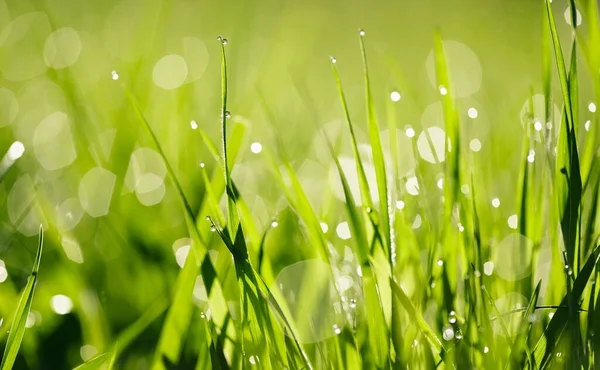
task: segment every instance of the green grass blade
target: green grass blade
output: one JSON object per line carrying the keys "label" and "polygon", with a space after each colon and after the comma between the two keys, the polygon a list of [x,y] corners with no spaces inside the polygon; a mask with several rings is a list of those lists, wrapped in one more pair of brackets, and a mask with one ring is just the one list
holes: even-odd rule
{"label": "green grass blade", "polygon": [[162,328],[154,358],[152,369],[157,370],[165,369],[163,358],[168,359],[171,363],[178,364],[180,355],[183,345],[183,341],[188,330],[191,319],[193,307],[193,289],[197,278],[198,268],[192,254],[194,250],[190,249],[190,255],[188,255],[183,268],[177,277],[174,289],[175,294],[172,303]]}
{"label": "green grass blade", "polygon": [[184,215],[190,236],[194,242],[193,247],[197,264],[199,265],[206,251],[205,245],[203,243],[196,227],[196,218],[184,193],[181,185],[177,178],[173,169],[171,166],[159,141],[146,118],[142,112],[135,97],[128,87],[127,88],[123,82],[121,85],[131,105],[146,131],[157,149],[165,164],[168,175],[175,187],[179,199],[184,209]]}
{"label": "green grass blade", "polygon": [[353,152],[356,164],[357,171],[362,202],[363,207],[373,208],[373,204],[362,160],[361,160],[355,135],[354,130],[346,100],[337,68],[336,66],[337,62],[335,58],[332,58],[332,62],[333,70],[340,99],[350,134]]}
{"label": "green grass blade", "polygon": [[511,368],[524,368],[524,362],[526,357],[527,345],[527,340],[531,332],[532,324],[530,317],[534,314],[541,288],[541,280],[537,285],[526,309],[523,314],[517,333],[519,333],[512,344],[510,354],[510,360]]}
{"label": "green grass blade", "polygon": [[226,40],[219,35],[219,39],[221,46],[221,124],[222,134],[223,166],[227,198],[228,230],[232,239],[235,237],[239,221],[235,204],[236,199],[231,182],[227,149],[227,119],[230,115],[227,109],[228,86],[227,79],[227,63],[225,50]]}
{"label": "green grass blade", "polygon": [[367,58],[364,42],[364,32],[361,28],[359,31],[359,39],[363,65],[365,89],[369,138],[372,150],[373,162],[375,169],[379,199],[379,207],[384,245],[384,249],[387,254],[390,261],[390,267],[392,264],[391,258],[392,252],[391,228],[394,226],[390,225],[389,206],[385,160],[384,159],[379,130],[371,89],[368,69]]}
{"label": "green grass blade", "polygon": [[113,349],[111,353],[108,370],[112,370],[119,356],[135,339],[139,337],[142,332],[147,329],[149,325],[157,319],[167,309],[167,305],[166,301],[160,300],[149,308],[141,317],[121,333],[117,338]]}
{"label": "green grass blade", "polygon": [[561,214],[561,226],[563,233],[568,262],[577,273],[580,266],[576,265],[579,239],[579,206],[581,199],[582,185],[573,110],[573,94],[577,92],[576,75],[576,67],[572,64],[569,75],[567,75],[565,63],[552,9],[550,0],[545,0],[550,30],[552,37],[562,94],[563,94],[566,123],[561,129],[559,138],[557,160],[557,188],[559,200],[559,210]]}
{"label": "green grass blade", "polygon": [[564,330],[571,321],[570,316],[571,312],[568,306],[570,298],[574,302],[578,302],[581,298],[585,288],[600,258],[600,246],[597,246],[592,253],[576,278],[571,292],[564,297],[554,315],[545,330],[543,335],[539,339],[533,351],[535,362],[542,369],[548,366],[552,357],[554,348],[558,345],[561,336]]}
{"label": "green grass blade", "polygon": [[91,370],[102,369],[111,354],[112,353],[103,353],[98,355],[97,355],[80,365],[73,369],[74,370]]}
{"label": "green grass blade", "polygon": [[34,262],[32,272],[23,291],[12,322],[9,333],[6,345],[0,366],[0,370],[8,370],[12,369],[25,333],[25,326],[32,302],[42,254],[44,235],[44,231],[40,225],[37,253]]}
{"label": "green grass blade", "polygon": [[[408,314],[411,321],[416,325],[419,330],[425,337],[437,355],[439,355],[445,362],[447,358],[447,353],[440,339],[425,320],[419,311],[415,308],[410,299],[399,285],[392,279],[389,279],[393,294],[397,297]],[[447,364],[451,367],[452,367],[452,364]]]}

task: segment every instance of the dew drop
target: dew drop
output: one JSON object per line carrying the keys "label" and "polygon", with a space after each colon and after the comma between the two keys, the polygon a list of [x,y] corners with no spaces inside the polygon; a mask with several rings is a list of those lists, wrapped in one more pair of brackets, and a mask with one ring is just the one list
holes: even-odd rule
{"label": "dew drop", "polygon": [[396,205],[395,203],[397,209],[400,210],[404,209],[405,205],[405,202],[401,200],[396,201]]}
{"label": "dew drop", "polygon": [[494,208],[498,208],[500,206],[500,202],[499,197],[498,199],[497,197],[492,199],[492,205]]}
{"label": "dew drop", "polygon": [[489,349],[486,345],[483,350],[484,353],[488,353],[489,351]]}
{"label": "dew drop", "polygon": [[227,118],[231,118],[231,114],[230,112],[226,110],[225,113],[225,117]]}
{"label": "dew drop", "polygon": [[337,62],[336,58],[332,56],[330,56],[330,60],[332,64],[336,64]]}
{"label": "dew drop", "polygon": [[444,86],[440,86],[439,89],[440,94],[444,96],[447,95],[448,91],[447,90]]}
{"label": "dew drop", "polygon": [[441,259],[437,261],[437,265],[441,267],[441,265],[442,267],[444,263],[443,260],[441,260]]}
{"label": "dew drop", "polygon": [[217,231],[216,230],[216,227],[213,225],[210,226],[210,231],[213,232]]}
{"label": "dew drop", "polygon": [[276,220],[273,220],[271,224],[271,227],[274,228],[278,227],[279,224],[278,223]]}
{"label": "dew drop", "polygon": [[359,29],[359,34],[360,36],[364,36],[365,35],[365,31],[363,29]]}
{"label": "dew drop", "polygon": [[450,325],[448,325],[443,328],[443,339],[447,341],[449,341],[453,339],[454,337],[454,330],[452,326]]}
{"label": "dew drop", "polygon": [[589,111],[593,113],[597,112],[596,111],[596,107],[595,103],[591,102],[590,102],[588,106]]}
{"label": "dew drop", "polygon": [[198,127],[198,125],[196,121],[194,120],[193,119],[190,123],[190,128],[191,126],[192,130],[196,130]]}
{"label": "dew drop", "polygon": [[472,107],[470,108],[469,108],[467,113],[470,118],[474,119],[478,117],[478,112],[476,108]]}
{"label": "dew drop", "polygon": [[538,121],[537,120],[534,124],[534,129],[537,131],[541,131],[542,129],[542,123]]}
{"label": "dew drop", "polygon": [[338,328],[340,327],[336,324],[334,324],[333,327],[334,332],[336,335],[341,333],[341,328]]}
{"label": "dew drop", "polygon": [[261,152],[262,150],[262,146],[260,142],[253,142],[250,147],[251,152],[255,154],[257,154]]}
{"label": "dew drop", "polygon": [[227,45],[228,44],[228,40],[222,36],[218,36],[217,39],[219,41],[224,45]]}
{"label": "dew drop", "polygon": [[119,79],[119,75],[118,74],[114,69],[111,73],[113,81],[114,80],[118,80]]}
{"label": "dew drop", "polygon": [[390,95],[390,99],[394,102],[396,102],[400,100],[401,98],[401,96],[399,92],[397,91],[392,91]]}
{"label": "dew drop", "polygon": [[584,125],[585,126],[585,130],[588,131],[589,131],[590,125],[591,125],[591,121],[589,120],[587,120]]}

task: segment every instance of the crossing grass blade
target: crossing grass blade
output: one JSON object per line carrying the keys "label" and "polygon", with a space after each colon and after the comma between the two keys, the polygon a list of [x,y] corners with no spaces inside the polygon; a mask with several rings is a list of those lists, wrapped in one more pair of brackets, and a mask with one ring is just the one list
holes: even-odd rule
{"label": "crossing grass blade", "polygon": [[16,309],[10,329],[6,345],[0,366],[0,370],[8,370],[12,369],[24,336],[26,323],[33,299],[35,287],[37,282],[44,240],[44,232],[42,226],[40,226],[39,233],[38,245],[33,267]]}
{"label": "crossing grass blade", "polygon": [[541,288],[541,280],[537,285],[526,309],[524,312],[517,331],[518,335],[516,337],[511,347],[510,354],[510,362],[507,362],[511,368],[526,368],[524,363],[527,357],[527,341],[531,331],[533,319],[531,320],[532,315],[534,315]]}
{"label": "crossing grass blade", "polygon": [[104,353],[97,355],[80,365],[73,369],[74,370],[92,370],[101,369],[105,368],[105,364],[109,359],[111,355],[111,353]]}
{"label": "crossing grass blade", "polygon": [[[389,279],[393,294],[397,297],[408,314],[410,319],[417,327],[427,340],[436,355],[440,357],[445,363],[447,359],[447,352],[440,339],[425,320],[419,311],[415,308],[410,299],[399,285],[393,279]],[[447,363],[448,366],[453,367],[452,363]]]}
{"label": "crossing grass blade", "polygon": [[166,311],[167,305],[165,301],[161,300],[154,304],[136,321],[121,333],[120,333],[115,342],[114,348],[111,352],[109,364],[108,368],[109,370],[113,369],[119,357],[129,345],[161,315]]}
{"label": "crossing grass blade", "polygon": [[564,297],[555,313],[550,321],[543,334],[538,340],[533,352],[535,363],[541,369],[547,368],[552,358],[554,350],[558,345],[564,330],[572,321],[571,316],[572,311],[569,308],[569,299],[573,302],[579,302],[586,286],[600,258],[600,246],[596,246],[587,261],[574,281],[572,290]]}
{"label": "crossing grass blade", "polygon": [[[576,105],[575,100],[577,92],[576,60],[572,62],[569,74],[567,72],[550,0],[545,0],[547,16],[554,49],[560,84],[564,102],[565,124],[561,125],[558,146],[556,183],[557,181],[557,195],[559,199],[559,211],[561,215],[561,225],[567,256],[568,264],[576,270],[580,268],[576,265],[579,248],[579,207],[581,199],[582,184],[578,151],[573,110]],[[574,53],[572,59],[576,58]]]}

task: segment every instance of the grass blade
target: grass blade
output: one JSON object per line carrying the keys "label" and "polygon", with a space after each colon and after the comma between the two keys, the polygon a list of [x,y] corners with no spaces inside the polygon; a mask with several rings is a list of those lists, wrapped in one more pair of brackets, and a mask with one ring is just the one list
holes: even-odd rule
{"label": "grass blade", "polygon": [[103,368],[103,367],[111,354],[112,353],[104,353],[97,355],[80,365],[73,369],[74,370],[94,370]]}
{"label": "grass blade", "polygon": [[370,80],[368,70],[367,57],[364,42],[364,37],[365,33],[362,29],[358,31],[363,64],[367,114],[367,120],[369,136],[376,176],[379,199],[379,208],[383,233],[384,249],[390,260],[390,267],[392,263],[391,259],[392,251],[391,229],[394,225],[390,225],[389,207],[389,203],[387,186],[386,169],[376,115],[370,84]]}
{"label": "grass blade", "polygon": [[40,225],[37,253],[34,262],[32,272],[23,291],[11,325],[6,345],[0,366],[0,370],[11,370],[15,361],[24,335],[26,322],[31,306],[41,260],[43,246],[44,232]]}
{"label": "grass blade", "polygon": [[576,278],[571,292],[564,297],[554,315],[545,330],[543,335],[539,339],[534,349],[533,354],[535,359],[535,363],[542,369],[547,367],[552,359],[553,350],[558,344],[561,336],[568,323],[570,323],[570,310],[568,306],[570,298],[575,302],[579,302],[590,277],[595,267],[598,263],[600,258],[600,246],[597,246],[592,253]]}

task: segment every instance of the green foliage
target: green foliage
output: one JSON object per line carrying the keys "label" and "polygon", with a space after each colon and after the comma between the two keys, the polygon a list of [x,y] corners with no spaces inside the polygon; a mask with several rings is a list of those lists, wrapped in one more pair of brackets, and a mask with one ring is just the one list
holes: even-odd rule
{"label": "green foliage", "polygon": [[[358,105],[351,97],[357,83],[342,85],[340,70],[352,64],[332,57],[333,77],[328,85],[337,91],[344,123],[333,128],[318,126],[316,140],[321,140],[329,157],[298,163],[288,139],[296,133],[282,129],[271,107],[277,103],[261,96],[263,120],[268,123],[262,144],[252,143],[253,158],[244,157],[244,150],[255,131],[248,119],[228,112],[239,87],[232,84],[244,69],[241,55],[229,52],[228,41],[219,35],[220,98],[213,110],[220,113],[219,124],[192,127],[197,133],[185,146],[154,120],[147,93],[136,79],[113,75],[128,103],[118,107],[121,116],[137,125],[127,134],[153,147],[169,179],[162,211],[149,216],[124,202],[112,210],[131,222],[116,225],[109,217],[95,219],[86,237],[58,227],[52,215],[54,202],[36,194],[36,203],[25,207],[15,224],[39,210],[51,224],[40,229],[37,256],[18,303],[0,307],[0,314],[15,307],[0,369],[7,370],[19,362],[32,369],[44,360],[32,356],[43,338],[62,324],[56,319],[39,331],[26,332],[26,320],[38,302],[32,302],[42,251],[44,228],[51,239],[50,259],[60,261],[64,249],[69,259],[69,236],[79,235],[87,257],[102,259],[93,279],[110,281],[108,300],[103,290],[94,291],[85,265],[41,275],[43,299],[63,289],[74,297],[75,311],[64,319],[76,317],[84,341],[94,344],[94,353],[75,369],[116,369],[143,366],[157,370],[178,368],[353,369],[453,369],[474,368],[497,369],[598,368],[600,293],[596,287],[600,250],[597,214],[600,174],[597,123],[583,127],[587,72],[596,97],[600,92],[600,21],[596,2],[569,2],[572,39],[568,61],[563,54],[564,39],[555,18],[556,4],[543,0],[544,31],[541,36],[541,79],[544,122],[539,122],[538,102],[531,96],[524,108],[523,131],[515,134],[509,148],[518,160],[511,199],[503,199],[515,214],[507,229],[483,202],[496,175],[468,150],[472,127],[462,114],[463,104],[443,26],[434,36],[431,60],[436,99],[444,127],[441,151],[425,123],[408,131],[404,149],[397,135],[401,114],[388,102],[388,122],[377,115],[381,100],[373,87],[377,74],[367,63],[367,34],[359,29],[359,49],[362,71],[353,77],[363,81],[364,101]],[[330,170],[341,189],[337,199],[329,188],[312,189],[303,165],[312,166],[309,171]],[[0,207],[9,197],[1,193],[19,168],[16,158],[0,163]],[[181,269],[176,269],[160,234],[175,226],[183,240],[172,248]],[[295,82],[296,92],[315,119],[320,113],[303,82]],[[0,298],[15,301],[19,276],[10,264],[10,286],[0,290]],[[126,163],[111,163],[92,153],[97,168],[107,166],[120,177],[128,177]],[[64,84],[72,100],[78,99],[77,81],[57,70],[55,78]],[[193,94],[183,88],[166,97],[181,110]],[[404,86],[408,81],[390,53],[387,57],[395,83]],[[414,155],[415,167],[400,173],[400,151]],[[148,279],[145,290],[135,291],[124,280]],[[127,156],[135,149],[124,140],[114,149]],[[98,144],[94,129],[75,141]],[[555,103],[562,104],[562,118],[551,127]],[[408,176],[417,180],[416,195],[408,196]],[[581,10],[587,20],[587,38],[578,25]],[[336,223],[341,241],[330,237],[329,225]],[[518,241],[504,252],[502,238]],[[122,256],[109,256],[106,246],[118,248]],[[145,166],[132,159],[130,166],[135,173]],[[138,198],[146,194],[135,183],[132,190]],[[263,199],[250,180],[254,175],[258,180]],[[210,159],[194,164],[197,152]],[[77,365],[71,348],[66,363]],[[285,277],[295,267],[304,274]],[[164,25],[157,21],[152,32],[159,32]],[[218,125],[220,148],[213,139]],[[415,94],[415,86],[405,86],[406,93]],[[17,253],[2,258],[20,260]],[[84,243],[102,245],[97,251]],[[581,68],[582,57],[591,73]],[[423,155],[429,148],[433,161]],[[112,240],[97,243],[108,234]]]}

